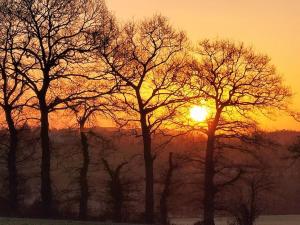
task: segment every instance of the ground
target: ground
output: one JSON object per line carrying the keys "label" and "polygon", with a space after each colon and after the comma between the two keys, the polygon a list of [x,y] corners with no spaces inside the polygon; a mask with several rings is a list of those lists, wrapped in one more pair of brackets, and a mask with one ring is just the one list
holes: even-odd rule
{"label": "ground", "polygon": [[[55,220],[48,220],[34,219],[12,218],[0,218],[0,225],[115,225],[114,223],[106,222],[86,222],[77,221]],[[275,216],[263,216],[257,221],[256,225],[300,225],[300,215],[279,215]],[[172,219],[170,223],[177,225],[191,225],[199,219],[195,218],[181,219]],[[227,225],[227,219],[223,217],[216,219],[216,225]],[[131,225],[129,224],[123,224],[126,225]]]}

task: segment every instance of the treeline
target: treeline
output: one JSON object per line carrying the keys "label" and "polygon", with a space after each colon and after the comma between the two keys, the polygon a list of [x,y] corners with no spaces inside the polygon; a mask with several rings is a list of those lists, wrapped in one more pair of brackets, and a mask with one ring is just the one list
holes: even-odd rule
{"label": "treeline", "polygon": [[[92,162],[90,138],[96,139],[106,148],[113,148],[110,140],[93,133],[90,129],[92,119],[109,118],[118,128],[129,128],[133,130],[132,134],[140,138],[142,147],[137,154],[143,158],[144,199],[144,223],[153,223],[158,220],[155,214],[155,186],[156,162],[167,145],[178,136],[197,131],[207,136],[201,156],[196,159],[188,154],[169,154],[163,181],[162,195],[160,201],[161,223],[167,223],[168,207],[167,203],[174,172],[179,166],[176,161],[197,161],[203,177],[203,184],[198,187],[202,193],[203,219],[205,225],[213,225],[217,201],[220,192],[243,180],[251,186],[267,181],[264,163],[236,163],[230,150],[237,150],[253,156],[256,148],[274,145],[264,139],[257,130],[255,121],[259,117],[277,110],[287,110],[291,91],[284,84],[266,55],[259,54],[242,43],[236,43],[226,40],[203,40],[193,47],[184,33],[173,28],[165,17],[157,15],[142,21],[132,21],[121,25],[101,1],[83,0],[66,1],[62,0],[12,0],[1,1],[0,12],[1,33],[0,40],[1,100],[0,104],[4,117],[4,126],[7,130],[8,141],[3,143],[5,164],[7,168],[7,200],[10,212],[17,215],[20,211],[19,190],[23,188],[19,163],[33,160],[34,152],[39,151],[39,157],[34,159],[39,162],[40,211],[42,217],[53,217],[56,209],[53,178],[51,174],[55,157],[50,128],[51,124],[62,124],[61,114],[75,121],[80,141],[80,157],[76,157],[76,162],[81,162],[78,168],[68,168],[69,172],[78,171],[79,201],[78,219],[88,219],[89,198],[92,190],[88,179]],[[122,173],[130,164],[128,159],[113,166],[104,155],[99,160],[110,179],[108,186],[114,213],[112,218],[121,221],[122,201],[129,197],[123,192],[129,188],[123,186]],[[198,123],[190,120],[188,113],[192,105],[204,105],[209,108],[209,117],[206,121]],[[39,137],[31,136],[24,138],[28,127],[38,127]],[[253,205],[246,214],[253,221],[258,213],[253,211]],[[240,211],[236,208],[230,210],[235,212]],[[238,219],[242,215],[235,215]]]}

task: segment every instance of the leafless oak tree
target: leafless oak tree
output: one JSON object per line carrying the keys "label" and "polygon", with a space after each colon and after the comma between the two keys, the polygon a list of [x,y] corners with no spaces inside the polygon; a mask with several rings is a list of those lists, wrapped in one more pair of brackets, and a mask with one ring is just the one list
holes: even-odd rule
{"label": "leafless oak tree", "polygon": [[25,72],[21,69],[18,71],[26,81],[26,83],[36,97],[36,102],[33,106],[39,110],[40,114],[40,133],[42,154],[41,171],[41,192],[42,206],[45,216],[51,215],[52,201],[53,197],[52,192],[50,171],[51,165],[51,153],[49,135],[49,114],[59,108],[59,105],[75,98],[81,95],[90,94],[94,90],[83,90],[73,93],[73,87],[81,86],[72,79],[80,76],[83,80],[86,76],[81,73],[83,69],[78,65],[88,62],[88,53],[92,48],[89,42],[89,35],[91,30],[101,22],[102,14],[106,14],[106,8],[102,1],[97,2],[93,1],[85,0],[66,1],[62,0],[11,0],[6,6],[8,13],[13,15],[17,18],[19,29],[23,30],[17,38],[18,42],[13,51],[25,52],[26,58],[20,62],[20,67],[30,65],[31,69]]}
{"label": "leafless oak tree", "polygon": [[208,120],[206,153],[205,158],[205,167],[204,198],[203,202],[204,208],[204,225],[214,225],[215,199],[216,187],[215,180],[215,144],[218,136],[232,136],[247,132],[248,128],[251,128],[256,114],[265,114],[275,109],[285,109],[287,101],[291,94],[289,89],[285,87],[280,76],[276,72],[274,66],[270,65],[270,60],[267,56],[255,53],[253,49],[244,46],[244,44],[236,44],[229,41],[220,40],[214,41],[203,40],[199,45],[196,51],[197,58],[192,65],[191,84],[191,89],[199,89],[203,95],[199,102],[205,100],[205,104],[211,108],[211,116]]}
{"label": "leafless oak tree", "polygon": [[80,169],[79,183],[80,189],[79,217],[79,219],[86,220],[88,215],[89,186],[88,181],[88,173],[90,161],[90,154],[88,137],[87,133],[88,131],[86,125],[89,121],[96,116],[107,114],[112,114],[110,107],[110,103],[108,99],[106,99],[106,94],[108,97],[113,93],[114,86],[106,90],[100,90],[101,94],[94,98],[89,97],[85,99],[83,98],[79,100],[67,103],[67,108],[72,110],[76,117],[76,120],[79,126],[81,144],[82,160],[83,158],[82,166]]}
{"label": "leafless oak tree", "polygon": [[145,223],[153,223],[154,219],[154,193],[153,186],[154,182],[153,165],[156,155],[152,142],[152,138],[155,132],[170,119],[176,115],[176,108],[183,104],[186,99],[182,94],[184,84],[183,73],[186,66],[184,51],[186,40],[184,33],[174,30],[165,18],[161,16],[154,16],[154,17],[138,23],[129,23],[120,28],[116,27],[113,31],[104,36],[99,35],[95,37],[97,41],[104,42],[98,52],[108,67],[107,71],[114,75],[120,84],[119,89],[119,104],[126,105],[128,112],[124,118],[123,114],[119,116],[129,124],[136,126],[140,128],[143,141],[143,149],[145,168]]}
{"label": "leafless oak tree", "polygon": [[[16,213],[19,207],[18,182],[17,159],[19,136],[19,131],[24,121],[22,121],[24,114],[23,109],[30,97],[28,94],[28,88],[24,79],[17,70],[19,64],[25,56],[25,52],[21,51],[16,54],[13,50],[15,44],[17,35],[21,32],[16,25],[16,19],[5,11],[5,3],[1,1],[0,20],[0,78],[1,76],[0,85],[0,107],[3,109],[9,134],[9,141],[7,155],[8,185],[9,193],[8,195],[9,209],[12,214]],[[24,72],[29,68],[23,68]]]}

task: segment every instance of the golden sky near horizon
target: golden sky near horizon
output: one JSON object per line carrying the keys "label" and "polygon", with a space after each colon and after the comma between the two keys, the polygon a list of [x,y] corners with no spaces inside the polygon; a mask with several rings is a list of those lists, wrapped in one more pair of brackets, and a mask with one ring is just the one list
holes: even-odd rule
{"label": "golden sky near horizon", "polygon": [[[169,18],[174,27],[184,30],[193,42],[206,38],[222,38],[231,39],[237,41],[243,41],[247,45],[253,46],[256,51],[267,54],[272,58],[272,63],[276,66],[279,73],[283,75],[286,84],[290,86],[295,94],[292,106],[300,112],[300,0],[193,0],[152,0],[148,1],[138,0],[107,0],[106,2],[109,9],[114,12],[118,19],[125,21],[129,19],[139,19],[159,13]],[[300,130],[300,124],[288,117],[279,114],[276,120],[270,120],[264,119],[262,123],[264,129],[289,129]]]}

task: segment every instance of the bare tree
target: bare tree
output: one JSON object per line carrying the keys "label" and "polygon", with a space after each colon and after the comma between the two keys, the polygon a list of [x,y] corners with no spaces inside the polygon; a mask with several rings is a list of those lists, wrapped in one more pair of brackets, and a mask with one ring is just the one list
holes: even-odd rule
{"label": "bare tree", "polygon": [[145,223],[154,223],[154,195],[153,186],[154,182],[153,163],[156,157],[155,147],[153,145],[152,138],[162,125],[166,126],[168,120],[176,115],[176,108],[183,104],[187,98],[181,96],[184,85],[185,56],[183,51],[186,40],[185,34],[175,31],[164,17],[160,16],[154,16],[154,17],[136,24],[130,23],[121,28],[115,27],[114,31],[104,35],[95,35],[95,41],[105,42],[98,52],[108,67],[107,71],[114,75],[120,83],[119,94],[119,104],[125,104],[129,112],[124,115],[120,114],[120,118],[128,125],[136,126],[140,128],[143,141],[143,149],[145,168]]}
{"label": "bare tree", "polygon": [[97,106],[91,105],[86,101],[83,101],[83,102],[75,107],[72,107],[75,114],[76,115],[76,119],[79,125],[80,136],[81,144],[81,148],[83,161],[82,166],[80,169],[79,185],[80,187],[80,195],[79,200],[80,198],[79,209],[79,219],[85,220],[87,218],[88,212],[88,203],[89,193],[88,176],[87,178],[90,161],[90,158],[88,138],[86,134],[85,125],[88,120],[97,110]]}
{"label": "bare tree", "polygon": [[79,126],[81,145],[81,149],[83,161],[82,166],[80,169],[80,175],[79,179],[80,193],[79,216],[79,219],[83,220],[87,219],[88,213],[89,186],[88,181],[88,173],[90,161],[90,155],[88,137],[87,132],[86,125],[94,116],[102,114],[111,114],[113,113],[108,111],[110,111],[109,106],[107,99],[105,99],[105,95],[111,95],[113,91],[114,87],[106,91],[102,89],[101,98],[98,96],[94,99],[87,98],[89,99],[84,99],[71,102],[67,107],[73,111],[76,117]]}
{"label": "bare tree", "polygon": [[[20,62],[25,56],[25,52],[24,51],[17,54],[13,51],[15,45],[16,37],[19,33],[21,31],[17,29],[16,22],[14,17],[6,14],[5,10],[0,10],[0,24],[1,28],[0,33],[0,74],[1,78],[0,83],[0,106],[3,110],[5,114],[5,118],[9,134],[9,141],[7,155],[8,185],[8,194],[9,210],[12,214],[17,213],[19,207],[18,182],[17,157],[19,142],[19,130],[23,123],[21,118],[24,116],[23,109],[28,99],[24,98],[28,90],[25,84],[25,80],[20,75],[17,71],[16,68]],[[6,3],[1,3],[0,8]],[[25,71],[28,68],[24,68]]]}
{"label": "bare tree", "polygon": [[124,173],[127,171],[125,169],[127,165],[128,167],[129,161],[123,161],[118,164],[115,168],[109,163],[109,161],[104,158],[102,158],[102,160],[105,170],[109,177],[109,178],[107,182],[107,190],[109,194],[110,198],[110,202],[112,206],[112,215],[113,221],[117,222],[121,222],[124,221],[125,203],[132,200],[129,196],[130,196],[131,189],[134,184],[135,183],[133,179],[129,179]]}
{"label": "bare tree", "polygon": [[[174,188],[178,186],[178,181],[176,185],[176,182],[174,178],[176,176],[175,172],[182,168],[183,164],[187,161],[188,158],[184,155],[179,154],[171,152],[169,152],[168,159],[167,167],[165,171],[161,174],[162,178],[162,190],[160,194],[160,223],[163,224],[168,224],[169,222],[168,218],[169,214],[169,204],[170,198],[174,192]],[[182,185],[180,182],[179,186]]]}
{"label": "bare tree", "polygon": [[101,22],[102,15],[107,13],[104,3],[101,1],[97,2],[86,0],[67,1],[61,0],[44,0],[40,1],[34,0],[11,0],[7,6],[7,11],[18,19],[18,25],[22,32],[17,38],[18,43],[14,50],[25,52],[26,56],[26,60],[22,60],[21,65],[31,65],[31,69],[25,73],[20,70],[19,72],[23,77],[35,96],[37,101],[34,105],[40,112],[40,133],[42,154],[41,171],[41,192],[42,206],[45,216],[50,216],[52,205],[52,192],[50,171],[51,165],[51,151],[49,141],[49,114],[59,108],[59,105],[75,98],[79,95],[90,94],[94,90],[84,90],[73,93],[73,87],[80,86],[80,84],[74,81],[72,77],[80,77],[84,80],[86,76],[82,75],[82,68],[77,64],[87,63],[87,53],[91,51],[88,34]]}
{"label": "bare tree", "polygon": [[283,85],[281,77],[276,72],[274,66],[270,65],[270,60],[266,55],[257,54],[250,48],[245,47],[244,44],[236,44],[229,41],[211,41],[205,40],[200,43],[196,53],[199,57],[192,66],[191,83],[191,88],[199,90],[202,94],[202,98],[199,102],[205,100],[205,104],[211,109],[211,116],[207,121],[206,133],[207,137],[206,153],[205,157],[204,194],[203,204],[204,208],[204,225],[214,225],[215,199],[216,190],[215,177],[215,162],[216,158],[215,151],[216,147],[215,145],[217,137],[224,137],[237,136],[243,133],[247,133],[254,123],[255,116],[270,113],[272,109],[286,109],[286,101],[291,94],[288,88]]}
{"label": "bare tree", "polygon": [[253,225],[255,221],[263,212],[265,208],[264,200],[264,196],[274,188],[274,183],[270,180],[271,173],[266,169],[261,169],[248,174],[247,176],[240,180],[239,184],[234,186],[231,194],[232,198],[229,202],[228,210],[230,214],[233,218],[233,225]]}

